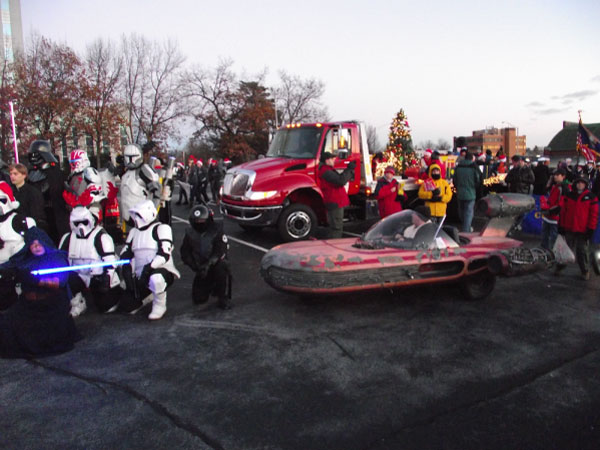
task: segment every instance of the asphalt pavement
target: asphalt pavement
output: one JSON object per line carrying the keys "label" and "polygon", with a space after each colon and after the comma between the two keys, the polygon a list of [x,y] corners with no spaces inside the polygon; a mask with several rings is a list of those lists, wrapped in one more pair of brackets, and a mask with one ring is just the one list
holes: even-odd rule
{"label": "asphalt pavement", "polygon": [[[192,273],[180,263],[179,250],[188,210],[184,207],[174,207],[175,260],[183,276],[168,291],[168,310],[162,321],[148,322],[149,308],[134,315],[98,313],[91,309],[75,320],[85,338],[68,354],[34,360],[0,360],[0,447],[15,449],[189,448],[194,449],[503,449],[598,448],[600,441],[600,276],[586,282],[579,279],[576,266],[568,267],[559,277],[543,272],[512,279],[499,279],[492,295],[482,302],[467,302],[455,286],[435,286],[344,295],[305,300],[275,291],[263,282],[258,271],[263,252],[280,242],[274,229],[249,233],[226,221],[226,231],[230,235],[234,309],[225,312],[217,308],[214,301],[197,308],[190,299]],[[360,226],[346,228],[355,234],[364,231]]]}

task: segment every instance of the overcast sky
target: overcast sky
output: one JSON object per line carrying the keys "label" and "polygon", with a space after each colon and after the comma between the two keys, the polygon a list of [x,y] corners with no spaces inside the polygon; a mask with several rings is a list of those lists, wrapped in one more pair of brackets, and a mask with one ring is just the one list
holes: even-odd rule
{"label": "overcast sky", "polygon": [[65,0],[21,0],[22,17],[26,42],[32,30],[81,51],[97,37],[117,39],[123,34],[135,32],[157,40],[175,38],[189,62],[213,68],[223,57],[232,59],[238,72],[253,74],[269,68],[268,81],[274,81],[279,70],[305,77],[316,77],[326,83],[324,101],[333,120],[359,119],[377,127],[382,142],[386,140],[390,122],[400,108],[404,108],[411,126],[414,143],[442,138],[451,142],[454,135],[470,135],[472,131],[490,126],[516,126],[520,134],[526,134],[528,147],[545,146],[560,129],[563,120],[578,121],[577,111],[582,109],[584,122],[600,123],[600,0],[509,0],[501,1],[383,0],[332,2],[317,1],[173,0],[107,0],[97,1]]}

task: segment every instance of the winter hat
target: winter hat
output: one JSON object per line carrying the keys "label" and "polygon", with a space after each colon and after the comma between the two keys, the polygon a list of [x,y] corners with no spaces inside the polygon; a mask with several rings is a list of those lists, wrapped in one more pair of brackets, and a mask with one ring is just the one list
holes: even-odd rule
{"label": "winter hat", "polygon": [[9,197],[10,202],[14,202],[15,200],[14,194],[9,184],[8,183],[4,181],[0,181],[0,190]]}
{"label": "winter hat", "polygon": [[395,171],[394,167],[390,166],[387,166],[384,172],[384,174],[391,173],[394,175],[395,175]]}
{"label": "winter hat", "polygon": [[335,158],[335,155],[330,152],[326,152],[328,151],[324,152],[323,153],[321,156],[321,160],[324,161],[329,160],[327,159]]}

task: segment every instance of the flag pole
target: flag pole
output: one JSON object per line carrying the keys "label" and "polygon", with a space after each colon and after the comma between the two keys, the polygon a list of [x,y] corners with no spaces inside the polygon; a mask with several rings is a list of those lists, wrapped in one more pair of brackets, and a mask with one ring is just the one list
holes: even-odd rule
{"label": "flag pole", "polygon": [[9,102],[11,117],[12,127],[13,137],[15,157],[15,163],[17,164],[19,163],[18,152],[16,133],[16,132],[13,103],[14,102],[10,101]]}

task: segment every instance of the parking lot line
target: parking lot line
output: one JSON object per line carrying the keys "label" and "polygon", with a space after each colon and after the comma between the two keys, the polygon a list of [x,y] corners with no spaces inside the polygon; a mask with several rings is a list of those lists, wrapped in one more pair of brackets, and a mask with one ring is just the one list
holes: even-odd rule
{"label": "parking lot line", "polygon": [[[250,247],[263,252],[265,253],[269,251],[269,249],[256,245],[251,243],[231,236],[232,235],[227,235],[228,239],[240,244]],[[186,220],[181,218],[174,215],[172,215],[172,220],[183,223],[190,223]]]}

